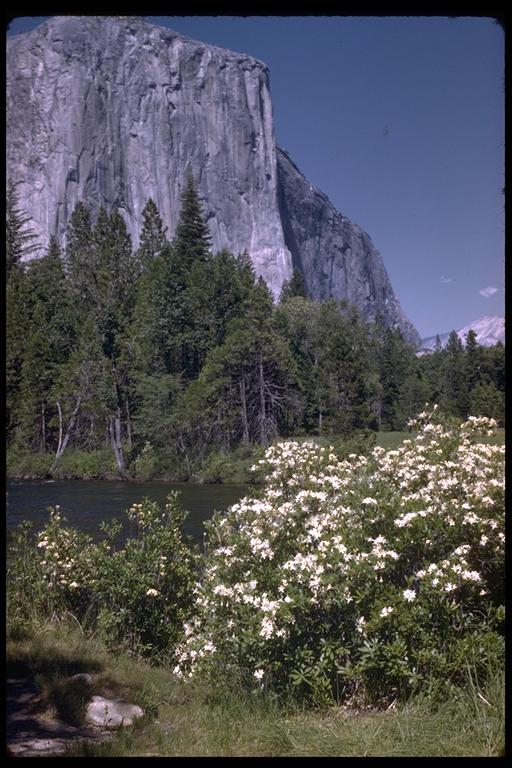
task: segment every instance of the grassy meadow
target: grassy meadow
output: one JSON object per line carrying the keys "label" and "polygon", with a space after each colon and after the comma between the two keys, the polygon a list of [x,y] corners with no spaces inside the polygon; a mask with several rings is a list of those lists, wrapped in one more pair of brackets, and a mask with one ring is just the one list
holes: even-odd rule
{"label": "grassy meadow", "polygon": [[76,625],[33,626],[33,633],[10,632],[7,641],[7,668],[9,676],[34,675],[42,694],[43,704],[56,709],[63,718],[73,723],[84,702],[81,691],[65,684],[68,677],[79,672],[90,672],[93,676],[92,694],[116,696],[140,705],[147,714],[130,728],[118,733],[105,744],[72,745],[69,756],[107,757],[240,756],[270,757],[331,756],[361,757],[366,756],[430,756],[497,756],[503,751],[505,722],[503,671],[490,671],[488,683],[483,689],[475,685],[468,669],[468,683],[463,695],[439,704],[426,697],[416,697],[383,710],[358,711],[349,707],[333,707],[309,710],[278,702],[271,697],[251,696],[227,690],[223,695],[196,684],[179,681],[164,666],[153,666],[123,654],[111,654],[100,642],[86,638]]}

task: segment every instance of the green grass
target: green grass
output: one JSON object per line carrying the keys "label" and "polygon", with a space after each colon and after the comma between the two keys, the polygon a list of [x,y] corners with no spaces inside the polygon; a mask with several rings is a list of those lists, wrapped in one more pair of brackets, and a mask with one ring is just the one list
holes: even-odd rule
{"label": "green grass", "polygon": [[388,449],[396,449],[404,440],[413,438],[411,432],[401,431],[392,431],[390,432],[378,432],[377,435],[376,445]]}
{"label": "green grass", "polygon": [[33,673],[46,701],[62,712],[71,711],[75,719],[83,706],[83,691],[73,692],[66,678],[78,672],[93,672],[93,687],[87,692],[120,697],[142,706],[147,715],[106,743],[74,746],[70,754],[77,756],[382,756],[495,756],[503,753],[504,746],[504,675],[502,669],[490,674],[487,685],[479,690],[468,674],[468,683],[459,696],[436,705],[427,698],[417,698],[387,711],[352,711],[341,707],[304,711],[277,703],[271,696],[262,694],[248,698],[231,692],[214,696],[202,686],[180,682],[165,667],[153,667],[122,654],[110,655],[99,642],[86,638],[77,627],[43,625],[30,631],[10,630],[7,643],[7,675]]}
{"label": "green grass", "polygon": [[[411,439],[414,437],[414,433],[403,431],[394,431],[386,432],[382,431],[377,433],[376,445],[388,449],[396,449],[405,439]],[[497,429],[496,434],[491,436],[483,435],[477,438],[478,442],[494,445],[505,445],[505,429]]]}

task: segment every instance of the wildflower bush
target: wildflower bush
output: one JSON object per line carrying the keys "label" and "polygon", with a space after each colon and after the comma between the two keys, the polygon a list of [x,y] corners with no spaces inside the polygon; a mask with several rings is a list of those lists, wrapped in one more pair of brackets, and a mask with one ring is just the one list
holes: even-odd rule
{"label": "wildflower bush", "polygon": [[140,655],[156,660],[170,657],[182,633],[183,623],[189,614],[192,594],[194,561],[192,551],[182,537],[182,525],[185,515],[178,501],[177,494],[171,494],[162,510],[158,504],[147,499],[131,507],[128,513],[132,534],[119,549],[115,543],[122,527],[117,521],[101,525],[105,537],[98,542],[66,525],[58,506],[50,510],[50,521],[36,537],[36,547],[28,541],[26,524],[22,526],[16,537],[17,554],[9,568],[9,592],[8,611],[12,620],[22,619],[28,608],[48,618],[60,618],[69,613],[82,624],[99,632],[111,647],[124,646]]}
{"label": "wildflower bush", "polygon": [[142,449],[133,462],[132,470],[136,479],[144,481],[153,479],[158,471],[158,458],[154,448],[153,447],[150,442],[146,442]]}
{"label": "wildflower bush", "polygon": [[265,488],[214,517],[208,525],[207,549],[201,579],[195,584],[195,613],[185,625],[185,638],[178,649],[175,673],[181,677],[219,679],[231,676],[253,687],[282,691],[320,703],[351,698],[382,701],[417,690],[442,692],[466,678],[467,667],[482,677],[490,663],[503,658],[504,447],[476,443],[474,435],[493,431],[493,420],[472,417],[462,424],[444,423],[433,406],[408,425],[417,433],[394,451],[377,447],[367,456],[352,454],[340,460],[332,450],[310,443],[284,442],[269,448],[259,465],[268,472]]}

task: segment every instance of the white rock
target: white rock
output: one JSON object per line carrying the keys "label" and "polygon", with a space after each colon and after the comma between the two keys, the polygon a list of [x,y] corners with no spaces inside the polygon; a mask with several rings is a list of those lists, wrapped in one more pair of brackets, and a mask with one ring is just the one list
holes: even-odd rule
{"label": "white rock", "polygon": [[85,717],[85,721],[90,724],[104,728],[113,729],[132,725],[134,720],[143,716],[144,712],[139,706],[123,702],[110,700],[99,696],[93,696],[87,707]]}

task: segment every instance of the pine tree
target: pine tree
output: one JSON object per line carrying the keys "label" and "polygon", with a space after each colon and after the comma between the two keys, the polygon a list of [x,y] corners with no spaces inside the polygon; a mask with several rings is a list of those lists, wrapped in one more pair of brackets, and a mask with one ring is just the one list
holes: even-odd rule
{"label": "pine tree", "polygon": [[93,235],[96,271],[94,277],[94,288],[92,298],[92,306],[98,326],[103,334],[105,354],[109,357],[115,355],[117,337],[128,321],[134,303],[136,282],[138,274],[132,250],[131,239],[122,216],[115,209],[108,217],[104,209],[100,209]]}
{"label": "pine tree", "polygon": [[88,313],[95,300],[94,296],[97,267],[90,212],[83,203],[78,202],[69,220],[66,235],[66,241],[64,253],[64,265],[76,303],[78,313]]}
{"label": "pine tree", "polygon": [[19,197],[13,182],[9,180],[7,185],[6,198],[6,278],[8,279],[13,269],[17,268],[21,265],[23,257],[31,254],[39,248],[38,244],[33,242],[36,236],[31,229],[26,229],[26,225],[30,221],[30,217],[20,209]]}
{"label": "pine tree", "polygon": [[478,343],[476,334],[471,328],[467,334],[465,340],[465,358],[466,380],[470,393],[478,384],[482,383],[484,375],[484,356],[483,349]]}
{"label": "pine tree", "polygon": [[55,460],[52,470],[56,469],[70,440],[77,446],[85,450],[92,450],[109,443],[108,424],[109,415],[116,409],[116,401],[113,395],[111,362],[105,357],[100,333],[91,314],[83,320],[81,327],[77,331],[77,339],[74,350],[60,370],[51,394],[57,406],[56,428],[58,435]]}
{"label": "pine tree", "polygon": [[455,330],[450,333],[445,350],[442,387],[441,404],[448,413],[463,418],[468,417],[470,405],[464,351],[462,344]]}
{"label": "pine tree", "polygon": [[499,426],[504,426],[505,414],[505,403],[504,392],[499,391],[493,382],[486,383],[478,383],[470,393],[470,409],[471,415],[480,416],[485,416],[489,418],[495,418],[498,422]]}
{"label": "pine tree", "polygon": [[182,262],[190,268],[195,261],[206,261],[209,257],[211,237],[202,210],[194,179],[189,171],[181,198],[181,206],[179,218],[175,234],[174,243],[177,261]]}
{"label": "pine tree", "polygon": [[[382,389],[381,402],[381,425],[384,430],[399,430],[404,428],[406,419],[415,414],[407,414],[405,403],[400,401],[403,396],[407,399],[410,395],[410,388],[412,384],[410,378],[414,365],[414,354],[411,347],[406,343],[399,329],[385,328],[379,355],[380,381]],[[409,378],[409,392],[403,390],[405,383]]]}
{"label": "pine tree", "polygon": [[28,272],[28,283],[32,301],[31,318],[23,360],[21,393],[22,401],[19,435],[26,445],[45,451],[55,441],[54,418],[57,408],[52,396],[52,389],[62,367],[71,353],[75,339],[74,314],[57,241],[52,235],[46,256],[31,262]]}
{"label": "pine tree", "polygon": [[307,296],[304,274],[297,269],[294,269],[290,280],[285,280],[282,285],[279,299],[279,303],[281,304],[294,297],[299,297],[306,298]]}
{"label": "pine tree", "polygon": [[137,253],[137,259],[139,263],[139,267],[141,271],[146,271],[155,257],[159,255],[167,242],[165,234],[167,229],[163,224],[160,214],[156,205],[153,200],[149,198],[142,212],[143,224],[140,236],[140,244]]}
{"label": "pine tree", "polygon": [[275,332],[272,323],[272,297],[263,280],[258,279],[247,302],[245,317],[231,321],[224,343],[210,352],[198,379],[190,385],[184,398],[181,421],[187,423],[187,441],[197,451],[204,453],[211,446],[227,450],[240,443],[257,443],[266,445],[280,433],[288,399],[292,394],[295,375],[295,367],[288,346]]}
{"label": "pine tree", "polygon": [[16,267],[11,270],[7,283],[5,296],[6,304],[5,326],[6,350],[6,436],[9,443],[13,441],[19,427],[22,399],[21,392],[23,363],[30,334],[33,299],[31,293],[28,279],[24,270]]}
{"label": "pine tree", "polygon": [[193,178],[189,172],[181,199],[181,210],[172,249],[169,255],[167,281],[168,286],[172,287],[171,296],[173,307],[169,333],[173,338],[174,353],[173,372],[183,371],[185,378],[191,380],[197,377],[211,342],[212,313],[210,304],[211,272],[210,238]]}

